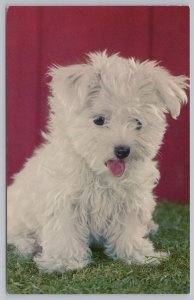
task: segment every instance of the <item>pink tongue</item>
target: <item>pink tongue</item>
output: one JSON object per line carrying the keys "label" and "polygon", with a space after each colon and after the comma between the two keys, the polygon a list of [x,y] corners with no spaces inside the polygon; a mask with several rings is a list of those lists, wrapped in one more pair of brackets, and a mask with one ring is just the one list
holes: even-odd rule
{"label": "pink tongue", "polygon": [[125,161],[123,160],[108,160],[107,163],[107,165],[111,172],[113,176],[120,177],[122,176],[125,170]]}

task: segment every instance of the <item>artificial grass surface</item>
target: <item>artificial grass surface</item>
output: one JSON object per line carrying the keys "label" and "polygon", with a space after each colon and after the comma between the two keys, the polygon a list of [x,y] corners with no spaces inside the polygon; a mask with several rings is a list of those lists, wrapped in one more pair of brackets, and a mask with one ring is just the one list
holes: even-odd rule
{"label": "artificial grass surface", "polygon": [[140,294],[182,294],[189,293],[189,206],[176,205],[176,204],[163,203],[158,205],[155,215],[155,220],[160,226],[158,231],[155,236],[151,237],[154,243],[156,250],[166,251],[170,252],[170,260],[161,262],[159,266],[143,265],[145,266],[132,265],[127,265],[121,262],[111,260],[104,255],[102,250],[93,251],[93,257],[94,263],[83,270],[59,274],[55,273],[51,274],[45,274],[37,269],[35,263],[31,260],[25,260],[14,254],[13,247],[8,247],[7,260],[7,291],[11,294],[127,294],[131,293]]}

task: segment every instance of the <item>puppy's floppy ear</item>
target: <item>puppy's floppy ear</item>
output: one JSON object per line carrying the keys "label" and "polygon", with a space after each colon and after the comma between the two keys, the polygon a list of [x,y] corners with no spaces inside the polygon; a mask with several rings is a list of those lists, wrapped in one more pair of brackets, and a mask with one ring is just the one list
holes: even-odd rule
{"label": "puppy's floppy ear", "polygon": [[90,91],[92,87],[92,82],[94,82],[95,74],[94,76],[94,71],[91,65],[85,64],[80,64],[76,65],[73,65],[65,67],[58,66],[54,66],[49,69],[48,75],[52,77],[52,79],[49,84],[52,94],[57,101],[59,101],[68,107],[75,106],[78,108],[83,106],[86,100],[87,96]]}
{"label": "puppy's floppy ear", "polygon": [[187,103],[187,96],[185,91],[189,85],[188,84],[188,78],[185,76],[174,76],[170,74],[167,70],[162,67],[158,66],[153,67],[155,68],[153,76],[156,78],[152,78],[155,82],[158,95],[162,102],[166,110],[170,112],[171,116],[175,119],[179,116],[180,112],[181,105]]}

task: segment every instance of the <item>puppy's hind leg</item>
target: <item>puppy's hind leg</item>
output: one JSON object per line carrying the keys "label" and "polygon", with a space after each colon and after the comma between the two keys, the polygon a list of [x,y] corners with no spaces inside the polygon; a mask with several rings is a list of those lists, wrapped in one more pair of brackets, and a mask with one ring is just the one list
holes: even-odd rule
{"label": "puppy's hind leg", "polygon": [[29,258],[39,251],[40,251],[40,247],[38,244],[37,238],[36,237],[35,232],[33,232],[26,227],[25,224],[18,220],[16,221],[18,222],[12,222],[11,225],[9,221],[8,220],[7,233],[7,243],[15,246],[16,248],[17,254],[18,254],[25,258]]}
{"label": "puppy's hind leg", "polygon": [[[35,233],[36,232],[35,227],[30,218],[28,212],[31,212],[30,208],[26,210],[24,204],[22,200],[21,194],[19,194],[14,186],[8,187],[7,200],[7,243],[15,246],[18,254],[19,254],[26,258],[32,257],[39,249]],[[20,202],[20,206],[16,203]],[[26,201],[25,204],[26,206]]]}
{"label": "puppy's hind leg", "polygon": [[152,234],[156,234],[158,230],[159,226],[160,225],[156,224],[153,220],[150,220],[149,224],[148,222],[148,233]]}
{"label": "puppy's hind leg", "polygon": [[35,238],[28,236],[30,237],[21,237],[15,240],[14,245],[16,248],[16,252],[24,258],[29,258],[33,257],[36,253],[41,251],[41,247],[38,244]]}

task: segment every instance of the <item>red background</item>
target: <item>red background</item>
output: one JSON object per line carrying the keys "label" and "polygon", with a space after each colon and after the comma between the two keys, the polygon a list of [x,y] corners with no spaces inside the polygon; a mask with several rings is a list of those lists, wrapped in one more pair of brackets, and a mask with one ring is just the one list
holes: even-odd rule
{"label": "red background", "polygon": [[[47,102],[48,89],[45,75],[50,65],[54,63],[61,65],[82,62],[86,52],[108,49],[108,53],[118,52],[125,57],[134,56],[141,60],[150,59],[158,60],[175,75],[185,74],[189,76],[189,7],[127,7],[9,7],[7,14],[7,173],[8,183],[11,183],[11,176],[20,170],[26,158],[31,156],[35,147],[41,143],[41,136],[40,131],[45,128],[48,111]],[[183,108],[181,115],[176,122],[169,117],[169,127],[164,139],[164,143],[158,156],[160,163],[161,179],[156,191],[159,198],[184,203],[189,202],[189,104]]]}

